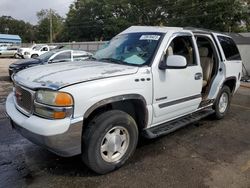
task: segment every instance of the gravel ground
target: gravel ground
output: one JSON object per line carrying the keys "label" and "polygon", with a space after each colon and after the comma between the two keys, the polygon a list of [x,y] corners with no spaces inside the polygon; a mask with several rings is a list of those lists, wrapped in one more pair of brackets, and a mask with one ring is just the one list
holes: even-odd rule
{"label": "gravel ground", "polygon": [[[250,187],[250,95],[250,89],[246,88],[241,88],[234,97],[229,113],[224,120],[217,121],[207,118],[197,123],[188,126],[164,137],[152,140],[142,140],[139,145],[133,157],[124,167],[110,174],[99,176],[88,169],[81,161],[80,156],[65,158],[59,157],[31,143],[11,129],[8,119],[4,118],[0,118],[0,187],[86,187],[161,187],[189,187],[248,188]],[[7,93],[11,90],[11,83],[3,79],[6,74],[6,65],[2,65],[8,59],[0,60],[0,70],[1,74],[0,78],[0,94],[3,104]],[[4,111],[3,106],[0,105],[0,112]],[[5,73],[1,73],[5,68]]]}

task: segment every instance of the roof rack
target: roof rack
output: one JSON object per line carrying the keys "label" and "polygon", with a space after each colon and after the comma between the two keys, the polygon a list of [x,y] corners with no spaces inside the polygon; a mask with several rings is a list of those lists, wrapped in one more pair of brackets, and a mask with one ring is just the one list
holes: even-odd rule
{"label": "roof rack", "polygon": [[184,27],[184,29],[190,30],[195,32],[208,33],[212,33],[212,32],[224,34],[221,32],[217,31],[203,28],[189,27]]}

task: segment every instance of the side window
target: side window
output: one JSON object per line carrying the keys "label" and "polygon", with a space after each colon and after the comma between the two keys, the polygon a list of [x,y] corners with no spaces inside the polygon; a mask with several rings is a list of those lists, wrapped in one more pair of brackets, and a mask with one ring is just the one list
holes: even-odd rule
{"label": "side window", "polygon": [[241,60],[241,57],[238,49],[236,45],[232,39],[228,37],[222,36],[218,36],[218,39],[220,43],[226,58],[226,59],[230,61],[235,60]]}
{"label": "side window", "polygon": [[75,61],[79,61],[87,59],[91,56],[87,54],[73,54],[73,60]]}
{"label": "side window", "polygon": [[53,58],[53,61],[66,60],[71,60],[71,52],[70,51],[68,52],[64,52],[57,55]]}
{"label": "side window", "polygon": [[47,47],[43,47],[41,51],[48,51],[48,48]]}
{"label": "side window", "polygon": [[187,61],[187,66],[197,65],[195,57],[195,52],[193,44],[192,37],[190,36],[179,36],[175,38],[174,38],[170,44],[166,52],[166,54],[167,56],[172,55],[180,55],[185,57]]}

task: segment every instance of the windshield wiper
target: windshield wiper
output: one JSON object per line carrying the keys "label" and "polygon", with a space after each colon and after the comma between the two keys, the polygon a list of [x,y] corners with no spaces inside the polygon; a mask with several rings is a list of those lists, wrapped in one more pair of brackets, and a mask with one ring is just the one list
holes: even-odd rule
{"label": "windshield wiper", "polygon": [[126,62],[118,59],[112,58],[102,58],[98,60],[102,61],[106,61],[118,64],[124,64],[122,65],[127,64]]}

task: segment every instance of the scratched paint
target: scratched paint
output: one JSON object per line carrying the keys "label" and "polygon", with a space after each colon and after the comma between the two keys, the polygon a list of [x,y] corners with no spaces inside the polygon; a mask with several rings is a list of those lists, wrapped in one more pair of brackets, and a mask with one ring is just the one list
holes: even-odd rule
{"label": "scratched paint", "polygon": [[54,89],[58,89],[72,84],[83,82],[100,79],[125,75],[134,74],[138,71],[138,67],[132,66],[114,64],[101,62],[86,61],[86,62],[65,63],[57,64],[53,64],[38,66],[22,71],[16,74],[14,79],[17,81],[21,81],[22,85],[30,86],[34,84],[34,87],[50,87]]}

